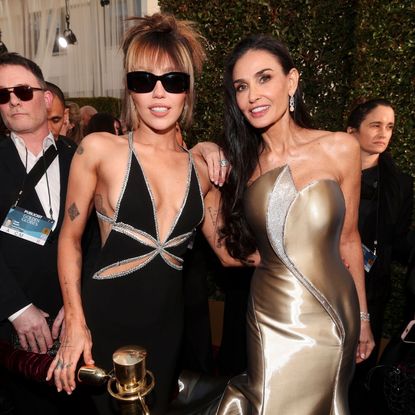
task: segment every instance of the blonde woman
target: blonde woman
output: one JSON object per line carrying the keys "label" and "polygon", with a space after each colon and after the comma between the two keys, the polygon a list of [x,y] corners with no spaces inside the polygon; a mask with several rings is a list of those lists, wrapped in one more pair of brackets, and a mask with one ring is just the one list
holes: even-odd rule
{"label": "blonde woman", "polygon": [[[186,128],[191,121],[194,98],[194,73],[201,70],[204,54],[198,34],[189,22],[179,21],[170,15],[156,14],[149,17],[135,18],[133,27],[127,32],[123,45],[127,89],[127,124],[133,126],[133,131],[123,136],[106,133],[95,133],[85,137],[78,148],[71,167],[65,217],[59,245],[59,276],[64,299],[66,328],[61,347],[49,370],[49,377],[54,376],[57,388],[70,394],[75,387],[74,372],[81,354],[86,365],[95,363],[108,369],[112,368],[112,353],[121,346],[135,344],[145,347],[149,354],[147,365],[157,379],[152,399],[151,414],[165,414],[172,385],[183,325],[182,278],[182,258],[196,227],[203,222],[203,230],[215,250],[223,255],[221,259],[235,263],[217,243],[215,224],[210,218],[218,202],[218,190],[210,181],[206,164],[199,155],[194,156],[178,144],[176,137],[177,120]],[[93,275],[83,281],[81,294],[81,237],[93,205],[97,212],[101,234],[102,246]],[[112,413],[110,398],[104,394],[94,398],[101,414]],[[204,202],[209,213],[204,223]]]}

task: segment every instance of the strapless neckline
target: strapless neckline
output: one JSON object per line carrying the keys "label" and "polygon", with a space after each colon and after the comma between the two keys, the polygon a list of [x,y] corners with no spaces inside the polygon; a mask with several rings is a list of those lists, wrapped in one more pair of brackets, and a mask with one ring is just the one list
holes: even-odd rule
{"label": "strapless neckline", "polygon": [[264,178],[272,174],[277,170],[281,170],[282,175],[286,170],[290,177],[294,187],[296,193],[300,193],[312,186],[320,182],[326,182],[326,181],[335,183],[340,187],[339,183],[335,179],[331,178],[323,178],[311,180],[310,182],[300,188],[295,185],[295,182],[291,167],[287,164],[283,164],[285,165],[278,166],[269,170],[262,174],[251,183],[247,188],[247,190],[251,189],[254,186]]}

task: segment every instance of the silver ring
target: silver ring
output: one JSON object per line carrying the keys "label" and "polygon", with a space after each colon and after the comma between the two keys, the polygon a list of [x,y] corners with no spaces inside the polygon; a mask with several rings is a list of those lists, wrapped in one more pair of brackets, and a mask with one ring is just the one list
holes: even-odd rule
{"label": "silver ring", "polygon": [[56,369],[62,369],[64,366],[64,362],[63,364],[62,360],[59,359],[56,366]]}
{"label": "silver ring", "polygon": [[229,161],[225,159],[221,159],[219,163],[220,163],[220,167],[227,167],[229,165]]}

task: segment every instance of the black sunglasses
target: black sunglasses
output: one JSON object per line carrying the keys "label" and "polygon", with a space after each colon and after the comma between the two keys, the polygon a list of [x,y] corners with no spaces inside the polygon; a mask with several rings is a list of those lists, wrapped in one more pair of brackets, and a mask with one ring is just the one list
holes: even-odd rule
{"label": "black sunglasses", "polygon": [[158,76],[148,72],[141,71],[127,72],[127,86],[129,90],[138,93],[147,93],[153,91],[158,80],[160,80],[165,90],[170,93],[182,93],[188,90],[190,85],[190,78],[189,74],[181,72],[171,72]]}
{"label": "black sunglasses", "polygon": [[26,85],[17,86],[8,88],[0,88],[0,104],[5,104],[9,102],[10,98],[10,94],[13,92],[16,96],[18,98],[23,101],[29,101],[33,99],[33,91],[44,91],[40,88],[33,87]]}

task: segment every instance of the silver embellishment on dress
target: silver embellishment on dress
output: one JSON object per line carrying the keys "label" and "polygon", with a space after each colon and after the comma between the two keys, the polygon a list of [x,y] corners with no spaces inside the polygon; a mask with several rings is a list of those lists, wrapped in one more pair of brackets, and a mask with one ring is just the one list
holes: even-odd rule
{"label": "silver embellishment on dress", "polygon": [[[160,241],[155,203],[150,187],[134,148],[132,140],[132,133],[129,134],[129,142],[130,152],[127,169],[120,197],[117,202],[116,212],[113,219],[97,211],[98,218],[111,224],[111,231],[122,233],[127,236],[148,247],[154,250],[136,257],[126,259],[104,267],[94,273],[93,278],[101,280],[116,278],[130,274],[146,265],[158,255],[162,258],[167,265],[177,270],[182,270],[183,259],[168,251],[169,248],[175,247],[183,243],[193,235],[193,230],[184,234],[169,239],[174,230],[186,204],[189,195],[192,173],[194,168],[201,198],[203,211],[204,211],[203,196],[191,153],[185,150],[189,155],[187,182],[184,198],[181,206],[170,228],[165,241]],[[152,204],[154,221],[156,230],[157,238],[128,224],[116,221],[123,194],[127,185],[131,167],[132,157],[133,153],[139,165],[143,175]],[[101,274],[112,268],[138,261],[145,258],[146,259],[130,269],[106,275]],[[179,265],[170,260],[172,258],[177,261]],[[202,217],[199,224],[203,221],[203,215]]]}
{"label": "silver embellishment on dress", "polygon": [[277,255],[282,258],[286,258],[283,242],[285,219],[288,213],[289,208],[291,205],[297,194],[296,190],[287,166],[285,166],[280,173],[277,178],[269,198],[267,211],[266,222],[268,236]]}
{"label": "silver embellishment on dress", "polygon": [[[291,206],[299,193],[296,188],[293,179],[290,168],[287,164],[279,174],[269,197],[266,218],[266,227],[269,240],[273,249],[280,259],[292,273],[310,292],[320,303],[330,316],[339,330],[343,342],[345,338],[345,330],[342,322],[337,313],[324,296],[308,279],[304,277],[292,262],[285,251],[284,240],[285,223]],[[312,184],[308,184],[304,189],[308,188]]]}
{"label": "silver embellishment on dress", "polygon": [[[127,275],[145,266],[159,254],[165,262],[174,269],[181,270],[183,265],[177,265],[168,258],[173,258],[181,264],[183,263],[183,259],[169,252],[168,249],[179,245],[188,239],[192,235],[192,231],[178,236],[161,244],[154,238],[145,232],[136,229],[124,223],[118,223],[113,225],[113,231],[122,233],[128,236],[147,246],[154,248],[153,250],[145,254],[118,262],[105,267],[96,272],[93,276],[94,279],[109,279]],[[108,275],[100,275],[104,272],[109,269],[143,259],[144,258],[148,258],[136,266],[130,269]],[[145,239],[141,239],[137,235],[142,235]]]}
{"label": "silver embellishment on dress", "polygon": [[200,225],[203,221],[204,220],[205,212],[204,197],[200,182],[198,172],[194,163],[193,157],[191,152],[186,149],[183,149],[188,152],[190,159],[192,163],[193,168],[196,176],[198,188],[199,188],[199,193],[201,198],[202,208],[202,217],[198,225],[196,225],[196,227]]}
{"label": "silver embellishment on dress", "polygon": [[[188,152],[189,157],[188,162],[188,170],[186,186],[185,194],[180,208],[176,215],[167,235],[166,240],[167,241],[176,226],[177,222],[181,215],[187,200],[189,191],[190,189],[190,185],[192,170],[193,165],[190,157],[190,153]],[[156,206],[153,194],[147,178],[145,174],[137,154],[133,146],[132,150],[139,165],[143,175],[150,198],[152,203],[153,213],[153,217],[156,229],[157,238],[160,242],[158,219],[157,221],[157,215]]]}
{"label": "silver embellishment on dress", "polygon": [[117,220],[120,206],[127,184],[130,172],[131,167],[132,155],[131,147],[133,144],[133,133],[134,132],[130,131],[128,137],[129,149],[130,147],[129,155],[126,172],[124,178],[123,184],[121,190],[116,206],[113,218],[114,222],[118,221]]}
{"label": "silver embellishment on dress", "polygon": [[118,217],[119,210],[123,196],[127,185],[131,167],[132,155],[132,147],[133,133],[131,130],[128,135],[129,153],[126,170],[123,181],[121,189],[116,205],[113,217],[112,218],[96,210],[97,218],[111,224],[115,224]]}

